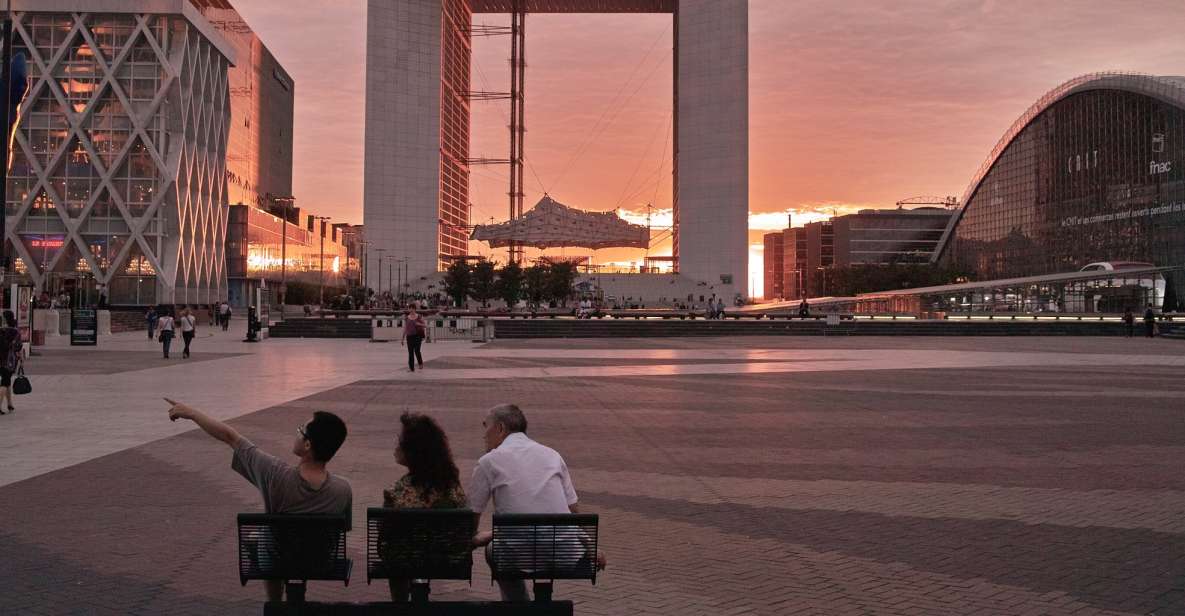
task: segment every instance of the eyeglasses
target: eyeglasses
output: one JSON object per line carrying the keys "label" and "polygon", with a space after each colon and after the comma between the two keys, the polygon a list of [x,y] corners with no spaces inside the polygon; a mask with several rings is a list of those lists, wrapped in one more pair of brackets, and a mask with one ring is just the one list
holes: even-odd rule
{"label": "eyeglasses", "polygon": [[307,440],[308,438],[306,432],[306,427],[302,425],[297,428],[297,431],[299,435],[303,438]]}

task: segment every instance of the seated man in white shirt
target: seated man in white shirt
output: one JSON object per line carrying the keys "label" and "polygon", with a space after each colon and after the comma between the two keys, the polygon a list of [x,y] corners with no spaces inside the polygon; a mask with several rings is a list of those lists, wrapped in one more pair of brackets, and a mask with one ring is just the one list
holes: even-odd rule
{"label": "seated man in white shirt", "polygon": [[[470,508],[480,515],[492,497],[496,513],[578,513],[578,498],[564,461],[558,452],[532,440],[526,436],[527,422],[522,410],[512,404],[501,404],[489,410],[483,422],[486,454],[480,458],[474,470],[472,482],[467,492]],[[524,581],[498,581],[503,601],[530,601]],[[492,539],[492,532],[481,532],[475,539],[475,546],[488,546]],[[603,554],[597,553],[598,568],[605,568],[605,559]],[[487,562],[490,553],[487,547]]]}

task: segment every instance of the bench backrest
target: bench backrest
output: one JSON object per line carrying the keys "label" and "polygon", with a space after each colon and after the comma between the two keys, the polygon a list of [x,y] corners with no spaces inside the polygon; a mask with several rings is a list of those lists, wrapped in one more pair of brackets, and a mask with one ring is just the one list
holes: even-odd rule
{"label": "bench backrest", "polygon": [[494,579],[529,579],[533,580],[586,579],[595,582],[597,570],[596,563],[598,532],[598,516],[594,514],[495,514],[493,521],[493,536],[491,559]]}
{"label": "bench backrest", "polygon": [[471,580],[473,540],[477,526],[477,516],[470,509],[396,509],[371,507],[367,511],[367,580],[378,579],[430,579]]}
{"label": "bench backrest", "polygon": [[349,528],[349,520],[341,515],[271,514],[238,514],[238,546],[240,581],[245,585],[248,580],[331,580],[348,582],[352,563],[346,556],[346,535]]}

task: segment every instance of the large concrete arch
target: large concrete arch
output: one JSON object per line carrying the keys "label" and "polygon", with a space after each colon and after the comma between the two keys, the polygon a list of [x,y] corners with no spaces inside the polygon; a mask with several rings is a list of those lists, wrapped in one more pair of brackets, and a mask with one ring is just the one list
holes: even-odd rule
{"label": "large concrete arch", "polygon": [[[448,255],[463,254],[463,226],[469,224],[468,179],[469,89],[470,29],[473,13],[511,12],[513,0],[368,0],[364,218],[371,259],[367,283],[376,290],[384,285],[374,261],[382,254],[387,265],[406,262],[411,277],[438,271]],[[714,285],[716,294],[746,293],[748,286],[748,0],[518,0],[527,13],[670,13],[675,21],[674,164],[675,253],[677,266],[682,275]]]}

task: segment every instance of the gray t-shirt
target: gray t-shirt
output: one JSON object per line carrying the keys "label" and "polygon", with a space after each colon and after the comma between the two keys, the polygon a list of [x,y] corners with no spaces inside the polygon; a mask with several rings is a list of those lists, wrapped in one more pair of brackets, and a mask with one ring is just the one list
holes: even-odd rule
{"label": "gray t-shirt", "polygon": [[263,497],[266,513],[343,514],[349,519],[352,514],[352,488],[345,478],[330,474],[320,488],[314,488],[300,476],[299,467],[290,465],[260,450],[257,446],[246,439],[242,439],[233,454],[232,468],[259,489]]}

